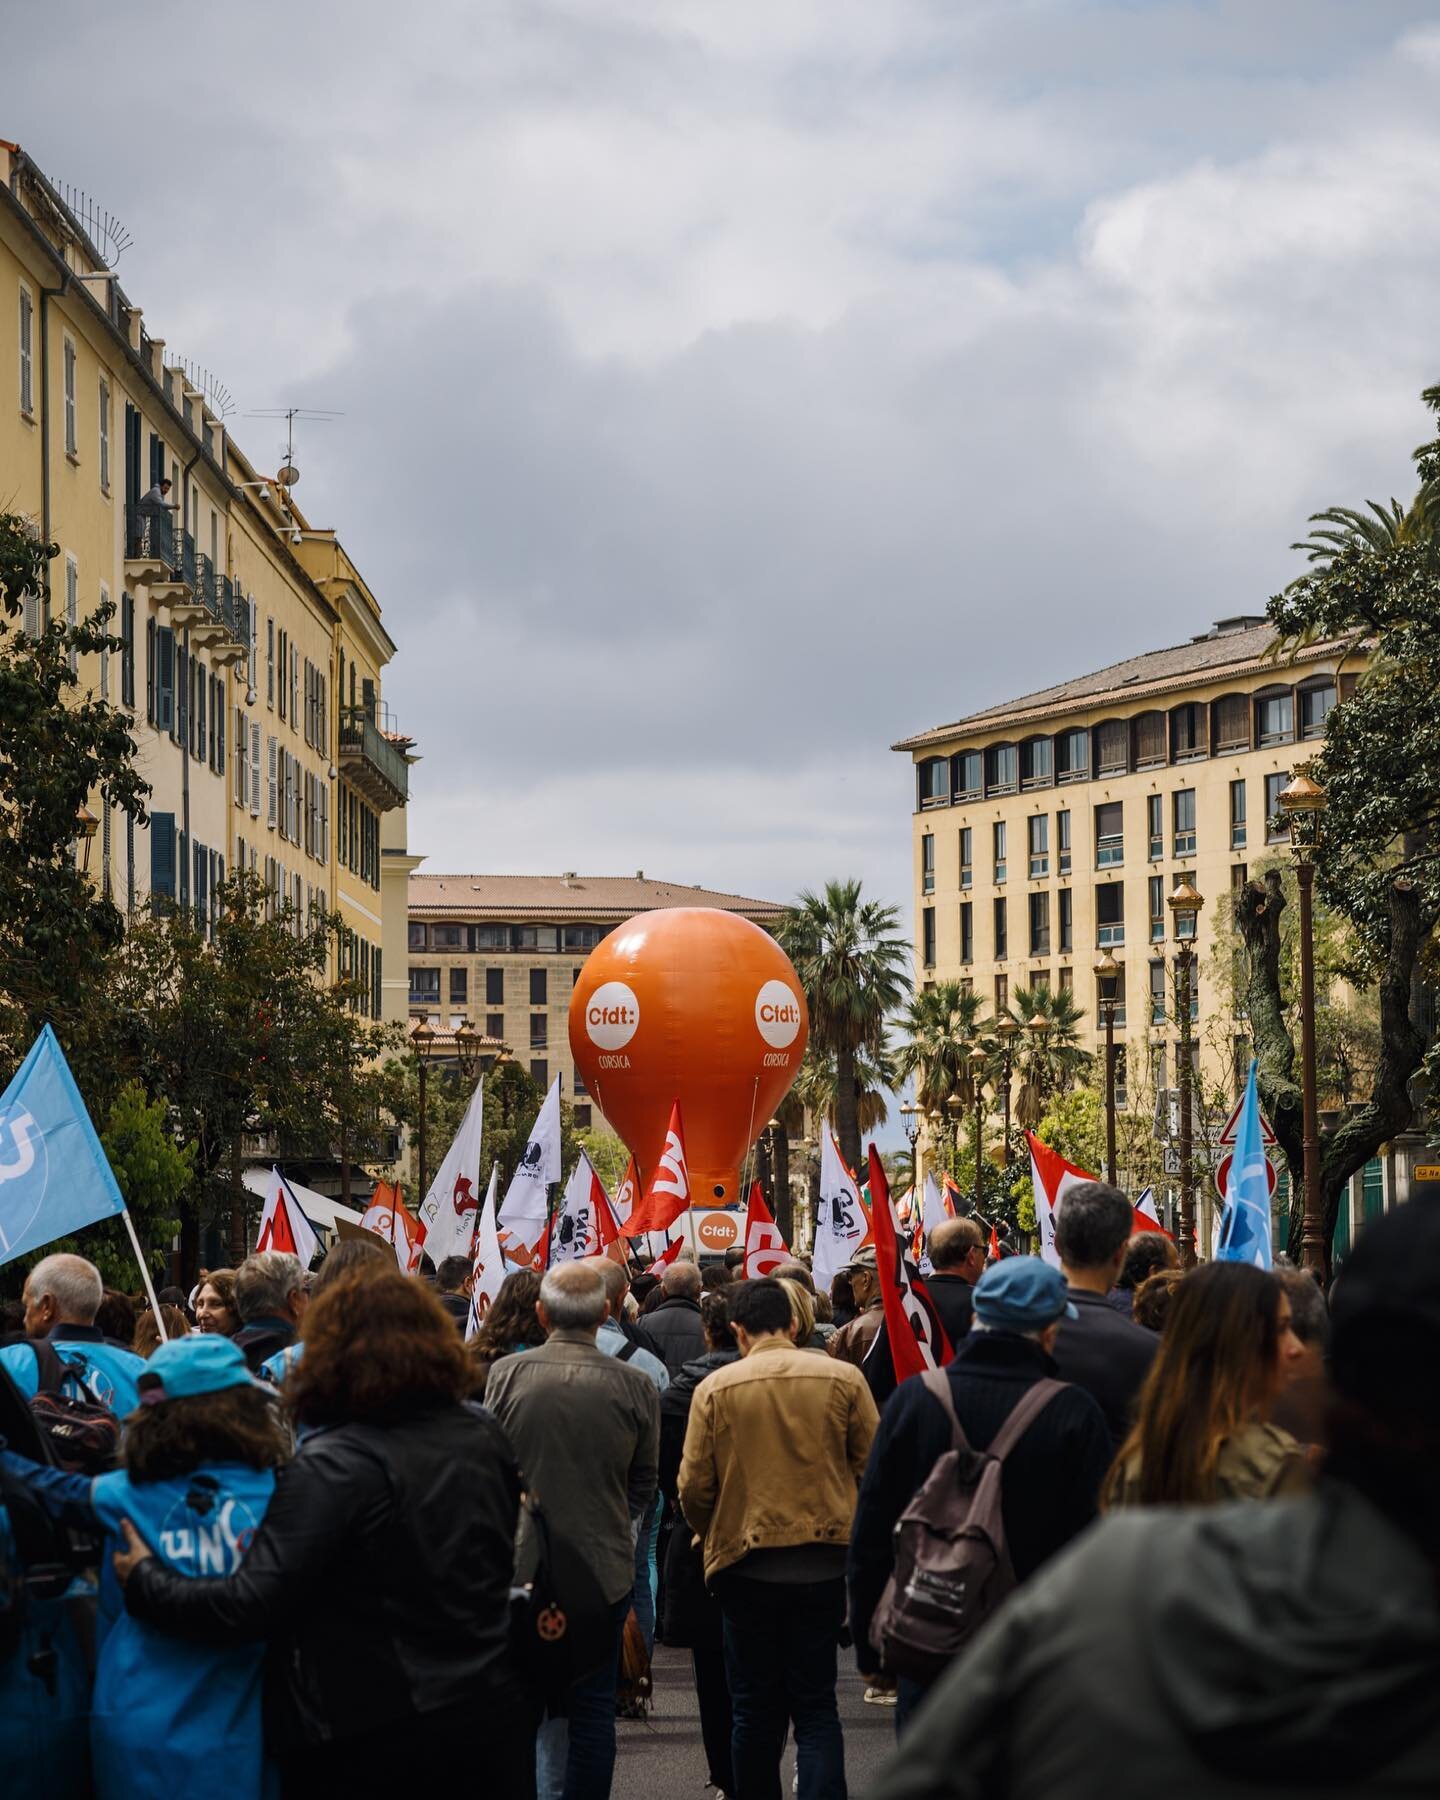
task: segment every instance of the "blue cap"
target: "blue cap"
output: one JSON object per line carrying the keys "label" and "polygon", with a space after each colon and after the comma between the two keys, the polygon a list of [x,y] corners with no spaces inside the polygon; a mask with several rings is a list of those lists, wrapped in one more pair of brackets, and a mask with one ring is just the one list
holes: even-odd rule
{"label": "blue cap", "polygon": [[985,1269],[973,1292],[973,1310],[983,1325],[1024,1332],[1040,1330],[1064,1317],[1075,1320],[1079,1315],[1067,1297],[1066,1284],[1060,1272],[1035,1256],[1010,1257]]}
{"label": "blue cap", "polygon": [[241,1350],[224,1335],[195,1333],[157,1345],[138,1380],[142,1403],[154,1404],[173,1399],[216,1393],[239,1387],[262,1386],[253,1379]]}

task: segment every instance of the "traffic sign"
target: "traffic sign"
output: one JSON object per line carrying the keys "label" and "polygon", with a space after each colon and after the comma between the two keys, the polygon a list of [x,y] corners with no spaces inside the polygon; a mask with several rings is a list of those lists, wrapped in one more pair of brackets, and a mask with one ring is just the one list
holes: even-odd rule
{"label": "traffic sign", "polygon": [[[1222,1202],[1226,1200],[1228,1177],[1233,1159],[1232,1153],[1228,1150],[1215,1170],[1215,1188]],[[1278,1185],[1278,1173],[1273,1161],[1267,1155],[1265,1162],[1268,1195],[1273,1201]]]}
{"label": "traffic sign", "polygon": [[[1220,1145],[1227,1148],[1232,1147],[1236,1140],[1239,1117],[1243,1107],[1243,1099],[1237,1101],[1219,1138]],[[1260,1119],[1262,1144],[1268,1148],[1276,1145],[1277,1141],[1275,1134],[1262,1109]]]}
{"label": "traffic sign", "polygon": [[1412,1180],[1423,1182],[1440,1182],[1440,1165],[1416,1165],[1412,1171]]}

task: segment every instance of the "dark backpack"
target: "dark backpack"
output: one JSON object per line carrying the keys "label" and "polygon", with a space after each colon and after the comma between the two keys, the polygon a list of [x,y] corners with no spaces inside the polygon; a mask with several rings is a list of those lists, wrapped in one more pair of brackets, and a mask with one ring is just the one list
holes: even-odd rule
{"label": "dark backpack", "polygon": [[67,1384],[83,1388],[87,1365],[82,1357],[68,1364],[46,1340],[31,1341],[37,1364],[37,1391],[30,1401],[31,1413],[49,1445],[56,1465],[68,1472],[92,1478],[115,1467],[120,1441],[120,1425],[110,1408],[88,1396],[78,1398],[65,1391]]}
{"label": "dark backpack", "polygon": [[921,1377],[928,1392],[943,1405],[951,1424],[952,1443],[900,1517],[894,1532],[895,1566],[871,1623],[871,1642],[887,1670],[926,1681],[934,1678],[970,1641],[1016,1585],[1002,1518],[1002,1469],[1006,1457],[1044,1407],[1067,1384],[1048,1378],[1038,1382],[1021,1397],[986,1452],[970,1448],[955,1410],[949,1379],[944,1370],[929,1370]]}
{"label": "dark backpack", "polygon": [[596,1671],[614,1651],[614,1616],[585,1557],[563,1538],[553,1535],[539,1501],[529,1492],[522,1497],[522,1506],[530,1516],[537,1562],[529,1583],[512,1595],[510,1644],[519,1672],[552,1713],[563,1713],[567,1690],[576,1681]]}

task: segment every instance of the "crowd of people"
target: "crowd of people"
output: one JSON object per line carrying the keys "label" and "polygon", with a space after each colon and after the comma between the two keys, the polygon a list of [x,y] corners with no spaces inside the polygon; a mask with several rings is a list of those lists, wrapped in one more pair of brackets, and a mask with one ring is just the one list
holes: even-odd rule
{"label": "crowd of people", "polygon": [[[138,1309],[77,1255],[50,1255],[31,1268],[0,1372],[0,1747],[8,1793],[126,1795],[388,1793],[437,1781],[519,1800],[603,1800],[614,1786],[618,1719],[645,1711],[655,1640],[689,1654],[703,1761],[694,1774],[718,1800],[780,1800],[787,1740],[801,1800],[843,1800],[847,1790],[838,1676],[852,1654],[870,1704],[892,1708],[897,1748],[872,1791],[879,1800],[996,1795],[1408,1793],[1440,1791],[1440,1408],[1428,1369],[1440,1340],[1440,1204],[1418,1200],[1367,1229],[1328,1300],[1309,1273],[1217,1262],[1185,1273],[1164,1234],[1134,1235],[1130,1201],[1098,1181],[1068,1190],[1055,1224],[1059,1268],[1025,1255],[991,1261],[975,1220],[949,1220],[930,1234],[927,1288],[954,1352],[944,1367],[897,1382],[876,1252],[867,1245],[824,1292],[802,1258],[745,1281],[734,1257],[645,1273],[605,1257],[510,1273],[467,1344],[468,1269],[458,1258],[417,1280],[376,1243],[342,1240],[310,1276],[293,1257],[265,1251]],[[93,1674],[83,1650],[87,1601],[94,1615]]]}

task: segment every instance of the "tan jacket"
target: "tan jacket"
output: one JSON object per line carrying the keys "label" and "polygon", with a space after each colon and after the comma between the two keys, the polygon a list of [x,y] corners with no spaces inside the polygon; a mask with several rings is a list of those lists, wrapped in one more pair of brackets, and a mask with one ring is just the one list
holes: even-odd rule
{"label": "tan jacket", "polygon": [[834,1334],[826,1347],[830,1355],[859,1367],[863,1364],[884,1321],[883,1302],[877,1297],[851,1321]]}
{"label": "tan jacket", "polygon": [[859,1369],[774,1340],[758,1344],[742,1361],[709,1375],[694,1392],[677,1489],[685,1519],[702,1540],[706,1580],[754,1550],[816,1543],[842,1545],[848,1542],[861,1478],[878,1422],[877,1409]]}
{"label": "tan jacket", "polygon": [[[1303,1448],[1287,1431],[1268,1423],[1251,1423],[1222,1442],[1216,1465],[1216,1498],[1217,1502],[1291,1496],[1306,1493],[1313,1484]],[[1110,1507],[1138,1504],[1141,1463],[1138,1453],[1132,1453],[1120,1470]]]}

